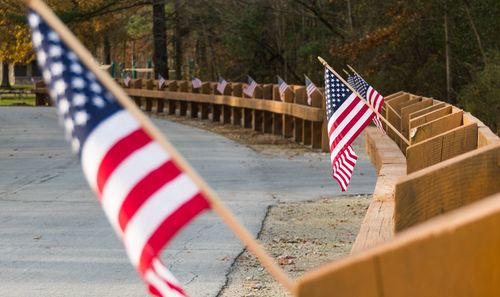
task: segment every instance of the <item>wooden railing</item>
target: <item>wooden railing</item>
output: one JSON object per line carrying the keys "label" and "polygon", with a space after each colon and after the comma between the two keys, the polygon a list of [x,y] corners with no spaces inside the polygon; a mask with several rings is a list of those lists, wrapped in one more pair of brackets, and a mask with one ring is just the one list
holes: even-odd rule
{"label": "wooden railing", "polygon": [[410,139],[410,146],[390,130],[386,135],[375,128],[367,128],[365,135],[367,151],[379,174],[372,200],[349,257],[309,272],[299,279],[295,296],[327,296],[333,292],[335,296],[500,296],[500,201],[500,139],[476,118],[455,107],[439,101],[401,92],[386,97],[383,114],[404,135]]}
{"label": "wooden railing", "polygon": [[[256,87],[253,98],[246,96],[243,91],[247,84],[237,83],[229,83],[222,95],[216,89],[216,83],[208,82],[203,83],[201,88],[193,89],[191,81],[168,81],[158,90],[158,81],[138,79],[130,81],[129,88],[118,81],[126,91],[129,96],[146,112],[183,116],[194,118],[207,119],[225,124],[237,125],[266,133],[270,133],[292,139],[296,142],[326,151],[329,151],[328,141],[325,126],[325,113],[323,95],[317,92],[312,97],[312,104],[308,106],[305,86],[292,86],[285,93],[283,102],[281,101],[277,85],[265,84]],[[50,104],[47,95],[47,90],[40,82],[35,88],[37,106]]]}

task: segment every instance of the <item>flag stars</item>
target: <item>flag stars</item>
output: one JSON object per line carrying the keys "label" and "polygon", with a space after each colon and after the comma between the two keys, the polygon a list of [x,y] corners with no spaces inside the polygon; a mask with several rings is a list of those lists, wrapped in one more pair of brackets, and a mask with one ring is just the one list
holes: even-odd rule
{"label": "flag stars", "polygon": [[60,39],[58,35],[53,31],[48,34],[48,39],[51,41],[56,42],[60,42]]}
{"label": "flag stars", "polygon": [[72,150],[74,153],[78,153],[80,149],[80,142],[77,138],[73,138],[71,142]]}
{"label": "flag stars", "polygon": [[80,126],[84,126],[87,122],[89,119],[89,114],[83,111],[79,111],[75,113],[75,118],[74,120],[76,125]]}
{"label": "flag stars", "polygon": [[64,67],[62,63],[58,62],[54,63],[52,63],[54,64],[50,67],[52,75],[55,76],[61,76],[64,70]]}
{"label": "flag stars", "polygon": [[86,98],[87,97],[80,93],[76,93],[73,97],[73,104],[76,106],[83,106],[87,102]]}
{"label": "flag stars", "polygon": [[101,87],[98,83],[95,82],[90,85],[90,89],[95,93],[99,93],[102,92],[102,88]]}
{"label": "flag stars", "polygon": [[71,72],[75,73],[76,74],[81,74],[83,70],[80,64],[74,63],[72,63],[70,67]]}
{"label": "flag stars", "polygon": [[65,82],[61,79],[59,79],[55,81],[54,86],[55,93],[59,95],[63,95],[65,93],[67,86]]}
{"label": "flag stars", "polygon": [[52,45],[54,46],[50,46],[49,51],[49,56],[54,58],[59,57],[60,57],[62,53],[62,48],[60,46]]}
{"label": "flag stars", "polygon": [[103,108],[105,106],[105,102],[102,97],[97,96],[92,99],[93,104],[99,108]]}
{"label": "flag stars", "polygon": [[43,40],[43,38],[40,32],[39,31],[35,31],[32,33],[32,37],[33,43],[37,48],[40,47],[41,44]]}
{"label": "flag stars", "polygon": [[64,126],[68,135],[71,135],[74,129],[74,123],[72,119],[70,118],[66,118],[64,121]]}
{"label": "flag stars", "polygon": [[42,68],[45,64],[47,59],[47,55],[45,51],[41,50],[37,51],[37,59],[38,63]]}
{"label": "flag stars", "polygon": [[58,104],[59,112],[63,114],[65,114],[69,111],[70,105],[69,101],[65,98],[61,98],[63,99],[60,99]]}
{"label": "flag stars", "polygon": [[40,23],[40,17],[38,15],[34,14],[30,14],[28,18],[28,20],[31,26],[34,27],[38,27]]}
{"label": "flag stars", "polygon": [[85,83],[83,79],[79,78],[74,78],[71,83],[71,86],[74,88],[79,89],[83,89],[85,87]]}

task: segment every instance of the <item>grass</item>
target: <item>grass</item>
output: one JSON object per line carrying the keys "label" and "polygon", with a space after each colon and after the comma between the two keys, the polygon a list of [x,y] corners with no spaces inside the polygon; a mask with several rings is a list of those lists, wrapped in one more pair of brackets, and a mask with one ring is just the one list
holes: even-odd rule
{"label": "grass", "polygon": [[[33,94],[18,96],[14,94],[10,94],[6,94],[0,95],[0,106],[8,106],[25,105],[34,106],[35,104],[35,95]],[[23,90],[28,91],[34,88],[32,84],[17,84],[12,86],[12,89],[16,90]]]}

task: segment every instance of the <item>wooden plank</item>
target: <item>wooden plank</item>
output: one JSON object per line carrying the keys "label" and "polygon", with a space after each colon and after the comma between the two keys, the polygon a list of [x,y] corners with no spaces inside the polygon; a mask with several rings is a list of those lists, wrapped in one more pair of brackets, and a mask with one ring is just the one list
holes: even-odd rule
{"label": "wooden plank", "polygon": [[[273,113],[272,113],[268,111],[263,111],[263,132],[266,133],[272,133],[273,129]],[[269,100],[273,100],[273,84],[265,84],[267,85],[263,85],[263,99]]]}
{"label": "wooden plank", "polygon": [[[304,86],[294,87],[294,92],[295,94],[294,99],[294,103],[297,104],[303,105],[307,105],[307,98],[306,89]],[[293,138],[295,142],[302,142],[303,132],[303,119],[298,118],[294,116],[294,125]]]}
{"label": "wooden plank", "polygon": [[478,131],[477,124],[473,122],[463,126],[458,127],[426,140],[407,148],[406,156],[407,160],[407,174],[409,174],[416,171],[438,163],[477,148]]}
{"label": "wooden plank", "polygon": [[417,117],[414,118],[410,120],[409,125],[409,129],[411,129],[429,122],[447,115],[452,113],[452,107],[453,106],[449,105],[434,110]]}
{"label": "wooden plank", "polygon": [[[272,134],[277,135],[282,135],[283,129],[283,118],[281,113],[276,113],[275,111],[272,116],[273,125],[272,130]],[[273,100],[279,102],[281,101],[279,93],[279,90],[278,85],[273,85]]]}
{"label": "wooden plank", "polygon": [[422,101],[422,97],[418,97],[410,96],[410,99],[407,101],[399,103],[394,106],[395,111],[401,116],[401,109],[408,106],[415,104],[421,101]]}
{"label": "wooden plank", "polygon": [[432,105],[428,107],[410,114],[410,119],[412,119],[428,113],[446,106],[444,102],[437,102],[432,99],[430,99],[434,101],[434,105]]}
{"label": "wooden plank", "polygon": [[410,100],[410,94],[408,93],[403,93],[399,95],[389,98],[385,98],[384,101],[385,105],[395,108],[396,105],[406,101]]}
{"label": "wooden plank", "polygon": [[433,100],[428,98],[424,98],[420,101],[415,103],[401,108],[401,133],[408,138],[409,138],[409,115],[412,113],[420,110],[430,106],[433,104]]}
{"label": "wooden plank", "polygon": [[458,112],[450,114],[427,123],[410,129],[410,139],[412,144],[414,144],[430,138],[460,126],[462,123],[463,111],[458,111]]}
{"label": "wooden plank", "polygon": [[384,101],[389,101],[395,97],[398,97],[406,93],[405,91],[398,91],[398,92],[390,94],[384,97]]}
{"label": "wooden plank", "polygon": [[[283,114],[282,133],[283,137],[288,138],[294,137],[293,136],[293,124],[294,124],[293,120],[293,116],[287,114]],[[284,99],[283,101],[290,104],[293,104],[295,94],[293,92],[289,87],[287,90],[286,88],[284,95]]]}
{"label": "wooden plank", "polygon": [[496,297],[500,291],[500,238],[497,233],[500,226],[500,193],[496,195],[417,226],[397,236],[391,241],[369,250],[331,263],[306,273],[297,280],[294,297],[318,297],[331,296],[340,297],[363,296],[394,297],[418,297],[467,296]]}
{"label": "wooden plank", "polygon": [[478,124],[478,147],[481,147],[490,144],[492,144],[500,142],[500,138],[494,133],[485,124],[475,117],[473,116],[469,113],[464,113],[464,124],[473,122]]}
{"label": "wooden plank", "polygon": [[433,217],[468,204],[500,191],[500,143],[486,146],[415,172],[401,179],[396,186],[395,197],[396,202],[395,221],[395,230],[398,232]]}

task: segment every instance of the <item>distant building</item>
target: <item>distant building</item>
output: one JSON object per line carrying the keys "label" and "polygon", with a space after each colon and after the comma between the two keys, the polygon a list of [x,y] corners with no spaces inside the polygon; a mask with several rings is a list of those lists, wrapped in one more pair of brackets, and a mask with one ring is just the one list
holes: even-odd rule
{"label": "distant building", "polygon": [[[9,64],[9,81],[11,85],[20,84],[32,84],[31,77],[37,80],[41,79],[41,74],[38,67],[36,61],[31,62],[33,63],[27,64]],[[3,70],[3,64],[4,63],[0,62],[0,82],[2,81],[3,77],[2,78]]]}

